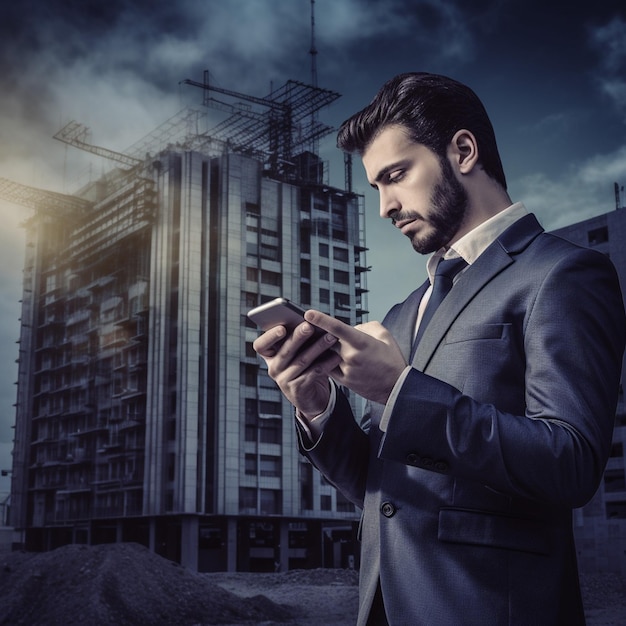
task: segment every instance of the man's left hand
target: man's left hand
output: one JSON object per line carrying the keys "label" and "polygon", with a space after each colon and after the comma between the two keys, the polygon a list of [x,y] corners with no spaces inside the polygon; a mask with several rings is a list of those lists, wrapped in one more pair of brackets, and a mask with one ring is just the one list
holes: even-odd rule
{"label": "man's left hand", "polygon": [[365,398],[385,405],[396,382],[407,365],[406,361],[397,343],[388,330],[378,322],[370,322],[352,327],[330,316],[315,310],[308,310],[305,315],[305,319],[312,324],[321,328],[340,340],[331,349],[340,355],[341,361],[329,374],[338,384],[343,385]]}

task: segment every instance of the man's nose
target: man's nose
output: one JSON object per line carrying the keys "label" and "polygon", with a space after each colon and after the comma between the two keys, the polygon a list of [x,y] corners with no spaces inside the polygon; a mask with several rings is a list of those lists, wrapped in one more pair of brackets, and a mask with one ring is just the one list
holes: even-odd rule
{"label": "man's nose", "polygon": [[398,200],[395,195],[385,190],[379,190],[380,198],[380,217],[385,218],[392,218],[394,214],[400,210],[400,204]]}

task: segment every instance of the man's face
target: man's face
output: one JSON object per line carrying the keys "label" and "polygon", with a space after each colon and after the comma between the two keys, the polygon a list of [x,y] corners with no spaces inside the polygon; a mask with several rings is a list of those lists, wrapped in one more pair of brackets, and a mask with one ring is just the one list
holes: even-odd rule
{"label": "man's face", "polygon": [[423,145],[412,141],[402,127],[395,125],[385,128],[372,142],[364,153],[362,159],[370,185],[379,191],[381,217],[388,218],[410,239],[415,250],[422,254],[428,254],[452,243],[455,236],[460,231],[467,213],[468,199],[466,190],[456,177],[447,158],[440,159],[433,151]]}

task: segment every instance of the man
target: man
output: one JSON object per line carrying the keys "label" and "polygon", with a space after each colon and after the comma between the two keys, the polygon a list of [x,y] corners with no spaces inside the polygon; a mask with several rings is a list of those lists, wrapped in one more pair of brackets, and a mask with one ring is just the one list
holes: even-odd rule
{"label": "man", "polygon": [[[257,339],[255,349],[267,361],[269,373],[295,407],[301,451],[342,493],[362,509],[359,625],[571,625],[584,623],[571,521],[572,508],[584,505],[597,490],[610,449],[626,330],[622,298],[613,266],[604,255],[581,248],[544,232],[533,215],[510,201],[491,123],[478,97],[467,87],[443,76],[414,73],[397,76],[384,85],[371,104],[344,123],[337,138],[340,149],[360,153],[369,182],[379,191],[381,216],[392,220],[420,254],[432,254],[427,266],[431,281],[440,261],[461,257],[463,267],[451,280],[452,288],[432,315],[424,310],[437,289],[428,282],[391,310],[384,320],[352,328],[320,312],[308,310],[305,321],[289,335],[284,327],[272,328]],[[359,427],[339,387],[346,387],[371,401]],[[313,345],[300,349],[312,332],[314,324],[327,333]]]}

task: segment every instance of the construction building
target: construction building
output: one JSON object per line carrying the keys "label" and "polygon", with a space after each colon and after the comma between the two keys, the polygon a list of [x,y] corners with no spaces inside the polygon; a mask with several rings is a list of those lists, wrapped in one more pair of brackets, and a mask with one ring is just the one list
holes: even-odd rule
{"label": "construction building", "polygon": [[[1,196],[36,210],[27,222],[12,479],[11,525],[15,528],[15,546],[44,551],[69,543],[141,542],[157,553],[199,571],[271,571],[281,568],[354,565],[358,557],[355,539],[358,512],[297,453],[293,413],[251,346],[259,331],[246,317],[247,310],[278,295],[323,310],[353,325],[362,322],[367,312],[363,198],[352,192],[347,161],[346,189],[331,188],[316,148],[319,139],[333,130],[317,121],[318,112],[339,97],[334,92],[292,81],[260,98],[211,86],[206,73],[203,82],[183,81],[203,90],[205,108],[184,110],[123,154],[91,144],[84,127],[72,121],[54,137],[116,163],[111,171],[68,196],[0,180]],[[220,110],[224,119],[206,131],[197,131],[209,108]]]}
{"label": "construction building", "polygon": [[[575,511],[574,526],[580,571],[591,572],[613,572],[622,576],[626,575],[626,402],[624,396],[626,363],[623,369],[611,454],[604,475],[602,484],[589,504]],[[619,186],[615,183],[616,210],[552,231],[558,235],[580,245],[596,249],[610,257],[617,269],[624,294],[626,295],[626,249],[623,244],[626,239],[626,208],[621,203]]]}

